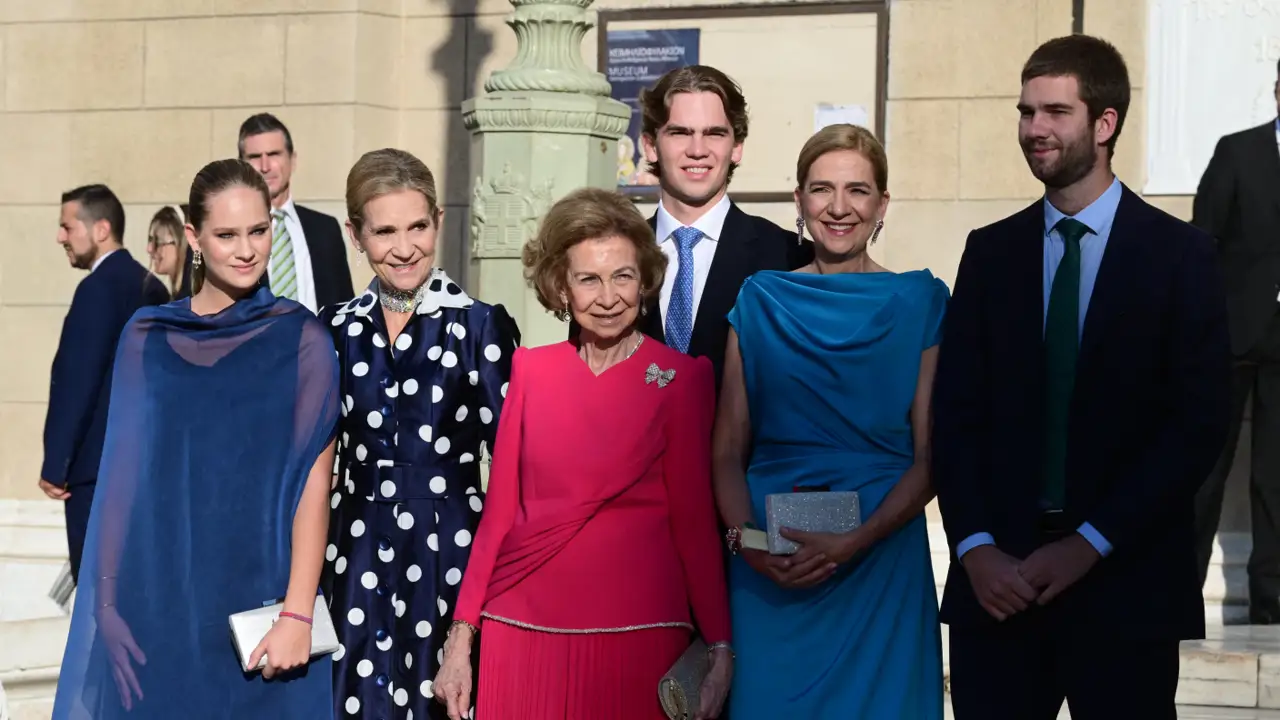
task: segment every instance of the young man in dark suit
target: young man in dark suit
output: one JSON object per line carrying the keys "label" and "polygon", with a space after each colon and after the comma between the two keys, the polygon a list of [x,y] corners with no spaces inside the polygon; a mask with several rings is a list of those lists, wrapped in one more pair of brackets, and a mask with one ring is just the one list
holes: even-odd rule
{"label": "young man in dark suit", "polygon": [[65,501],[66,527],[73,579],[78,574],[107,424],[112,372],[118,339],[126,323],[139,307],[168,303],[169,295],[162,282],[141,265],[122,246],[125,218],[123,207],[112,191],[104,185],[88,185],[63,193],[58,238],[72,267],[90,272],[78,285],[64,323],[51,372],[49,401],[44,430],[44,455],[39,486],[50,498]]}
{"label": "young man in dark suit", "polygon": [[[340,225],[335,218],[294,203],[291,194],[291,178],[296,166],[296,156],[291,133],[279,119],[267,112],[248,117],[239,130],[238,157],[258,169],[266,180],[272,199],[272,254],[263,280],[277,296],[296,300],[314,312],[326,306],[346,301],[355,296]],[[189,250],[184,278],[189,278],[191,254]],[[184,289],[189,293],[189,280],[184,280]]]}
{"label": "young man in dark suit", "polygon": [[1049,41],[1035,51],[1022,70],[1019,141],[1031,171],[1045,186],[1045,198],[1011,217],[970,233],[945,324],[934,393],[934,478],[948,540],[954,552],[940,615],[950,627],[951,693],[956,720],[1052,720],[1066,698],[1073,720],[1131,717],[1174,720],[1180,640],[1204,637],[1204,608],[1195,566],[1192,498],[1221,449],[1227,428],[1230,353],[1224,292],[1209,236],[1145,203],[1114,177],[1109,163],[1131,99],[1128,73],[1121,55],[1104,40],[1078,34]]}
{"label": "young man in dark suit", "polygon": [[643,333],[689,355],[707,357],[712,361],[718,389],[722,374],[728,330],[727,316],[746,277],[760,270],[793,270],[813,260],[813,244],[763,218],[747,215],[726,194],[734,171],[741,160],[748,129],[747,104],[737,84],[716,68],[693,65],[670,71],[641,95],[642,147],[652,172],[659,178],[660,206],[649,222],[669,263],[659,298],[647,298],[647,313],[640,322]]}
{"label": "young man in dark suit", "polygon": [[[1195,198],[1192,223],[1215,238],[1229,292],[1228,307],[1233,356],[1231,424],[1223,453],[1197,498],[1197,550],[1201,582],[1206,576],[1221,511],[1225,483],[1235,456],[1242,419],[1252,392],[1251,523],[1253,544],[1249,564],[1249,624],[1280,624],[1280,119],[1221,138],[1203,175]],[[1280,62],[1273,94],[1280,107]]]}

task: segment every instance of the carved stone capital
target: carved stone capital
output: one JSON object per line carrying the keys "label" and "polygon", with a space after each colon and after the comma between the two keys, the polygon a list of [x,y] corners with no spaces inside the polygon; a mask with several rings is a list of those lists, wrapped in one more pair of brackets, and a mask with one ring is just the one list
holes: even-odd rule
{"label": "carved stone capital", "polygon": [[610,85],[602,74],[589,70],[583,62],[580,51],[585,34],[595,23],[594,14],[586,11],[593,0],[510,0],[515,10],[506,22],[517,35],[518,47],[516,57],[508,68],[493,73],[484,84],[485,92],[524,92],[531,91],[577,93],[603,97],[609,97]]}

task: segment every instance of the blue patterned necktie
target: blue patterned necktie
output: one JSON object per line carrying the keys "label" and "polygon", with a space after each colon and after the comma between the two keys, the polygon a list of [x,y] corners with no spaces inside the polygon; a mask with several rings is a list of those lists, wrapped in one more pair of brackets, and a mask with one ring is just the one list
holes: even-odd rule
{"label": "blue patterned necktie", "polygon": [[694,270],[693,249],[703,236],[703,232],[691,227],[680,227],[674,231],[673,237],[677,247],[677,270],[666,316],[665,331],[666,342],[670,347],[687,354],[693,327]]}

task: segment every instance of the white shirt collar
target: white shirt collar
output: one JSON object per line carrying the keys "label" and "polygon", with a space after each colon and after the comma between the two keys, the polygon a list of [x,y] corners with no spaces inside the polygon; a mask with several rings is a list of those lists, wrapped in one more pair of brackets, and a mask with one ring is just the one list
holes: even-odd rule
{"label": "white shirt collar", "polygon": [[95,260],[90,269],[91,273],[99,267],[108,256],[119,250],[119,247],[108,251],[102,254]]}
{"label": "white shirt collar", "polygon": [[[691,225],[703,233],[704,238],[715,243],[722,237],[724,223],[731,205],[730,199],[726,194]],[[656,228],[655,232],[659,245],[669,241],[674,231],[683,225],[667,211],[660,201],[657,213]]]}
{"label": "white shirt collar", "polygon": [[273,212],[278,209],[284,213],[289,218],[298,223],[299,220],[296,206],[291,196],[278,208],[272,208]]}

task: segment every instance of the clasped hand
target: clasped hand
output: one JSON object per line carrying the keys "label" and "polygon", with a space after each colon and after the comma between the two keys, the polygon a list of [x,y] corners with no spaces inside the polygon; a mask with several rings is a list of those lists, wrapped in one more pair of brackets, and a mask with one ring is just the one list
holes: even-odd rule
{"label": "clasped hand", "polygon": [[808,532],[782,528],[779,533],[785,538],[799,544],[800,548],[794,555],[774,555],[768,552],[744,548],[740,552],[746,562],[759,573],[769,578],[782,587],[798,589],[813,587],[829,579],[837,570],[839,566],[848,562],[864,550],[867,543],[864,534],[857,529],[847,533]]}
{"label": "clasped hand", "polygon": [[1021,561],[1001,551],[994,545],[978,546],[965,553],[962,562],[979,602],[986,611],[999,621],[1025,610],[1033,603],[1043,606],[1049,603],[1086,574],[1100,558],[1098,552],[1077,532],[1069,536],[1043,546]]}

